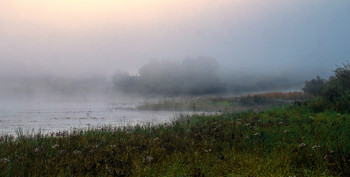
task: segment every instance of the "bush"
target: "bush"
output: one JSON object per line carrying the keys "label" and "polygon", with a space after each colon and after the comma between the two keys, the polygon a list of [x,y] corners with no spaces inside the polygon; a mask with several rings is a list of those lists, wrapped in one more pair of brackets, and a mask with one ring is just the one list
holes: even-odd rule
{"label": "bush", "polygon": [[323,96],[327,99],[334,102],[338,99],[346,95],[350,89],[350,66],[348,62],[347,64],[343,64],[343,67],[339,67],[339,65],[334,71],[334,75],[330,77],[328,81],[325,83],[323,91]]}
{"label": "bush", "polygon": [[342,64],[342,66],[338,66],[334,71],[334,75],[332,76],[326,81],[322,79],[318,76],[310,81],[305,81],[305,87],[303,88],[304,92],[317,96],[321,96],[323,98],[316,98],[309,102],[309,106],[316,111],[322,111],[326,109],[330,109],[335,110],[342,112],[349,112],[350,108],[350,65],[348,61],[346,64]]}
{"label": "bush", "polygon": [[323,97],[317,97],[307,102],[307,107],[311,109],[312,111],[317,112],[322,112],[328,109],[330,105],[327,102]]}
{"label": "bush", "polygon": [[325,79],[321,79],[320,76],[317,76],[316,78],[309,81],[305,81],[305,87],[303,89],[304,92],[315,96],[320,96],[322,94],[322,90],[323,86],[325,83]]}

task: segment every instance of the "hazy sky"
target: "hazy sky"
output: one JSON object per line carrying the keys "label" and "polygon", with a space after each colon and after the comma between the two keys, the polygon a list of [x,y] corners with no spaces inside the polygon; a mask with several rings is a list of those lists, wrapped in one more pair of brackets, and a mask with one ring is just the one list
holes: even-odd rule
{"label": "hazy sky", "polygon": [[335,66],[350,59],[350,0],[211,0],[0,0],[0,75],[5,76],[16,74],[24,75],[51,74],[60,76],[79,77],[100,74],[111,74],[120,69],[134,73],[143,65],[153,59],[162,59],[181,60],[187,57],[205,56],[217,59],[221,65],[222,70],[226,72],[247,70],[247,72],[277,74],[294,72],[299,73],[327,75]]}

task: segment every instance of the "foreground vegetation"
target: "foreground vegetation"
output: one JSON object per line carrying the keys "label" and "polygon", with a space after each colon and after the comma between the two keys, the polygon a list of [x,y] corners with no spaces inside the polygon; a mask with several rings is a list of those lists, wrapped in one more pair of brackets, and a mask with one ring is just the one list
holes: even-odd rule
{"label": "foreground vegetation", "polygon": [[229,114],[181,116],[170,124],[141,126],[117,128],[106,127],[101,129],[71,132],[70,134],[62,133],[26,137],[22,135],[17,140],[7,136],[1,137],[0,148],[0,176],[65,176],[69,175],[76,176],[82,175],[87,176],[216,176],[308,176],[350,176],[350,114],[340,114],[334,111],[317,112],[305,105],[274,109],[263,112],[245,112]]}

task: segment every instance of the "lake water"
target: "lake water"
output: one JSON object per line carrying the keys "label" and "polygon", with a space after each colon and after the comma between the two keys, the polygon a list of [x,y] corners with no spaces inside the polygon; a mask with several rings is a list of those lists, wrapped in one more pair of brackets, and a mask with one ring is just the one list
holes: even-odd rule
{"label": "lake water", "polygon": [[[104,125],[119,126],[125,126],[138,124],[142,124],[150,122],[155,124],[169,122],[180,112],[160,111],[142,111],[135,109],[136,105],[132,103],[128,104],[125,103],[121,104],[111,104],[100,102],[99,103],[93,102],[65,103],[60,102],[56,103],[36,102],[23,102],[19,103],[13,102],[15,103],[0,103],[0,134],[11,134],[15,135],[16,130],[23,129],[25,133],[34,130],[38,131],[39,129],[44,133],[61,131],[66,130],[71,130],[74,128],[83,128],[96,127]],[[191,113],[189,112],[182,112],[183,113]]]}

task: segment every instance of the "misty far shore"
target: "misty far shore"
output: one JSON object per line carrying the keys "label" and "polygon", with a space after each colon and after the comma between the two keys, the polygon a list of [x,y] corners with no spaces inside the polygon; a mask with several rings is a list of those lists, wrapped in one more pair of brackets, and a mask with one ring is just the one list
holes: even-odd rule
{"label": "misty far shore", "polygon": [[0,98],[15,99],[58,98],[63,100],[68,99],[72,100],[76,99],[81,100],[92,98],[107,98],[113,96],[123,95],[144,96],[192,96],[215,95],[239,95],[249,93],[276,91],[300,91],[306,78],[296,78],[288,74],[275,76],[269,75],[257,75],[240,73],[232,74],[232,76],[222,75],[220,72],[220,67],[218,63],[215,59],[203,57],[197,58],[188,58],[180,62],[174,62],[166,60],[160,61],[151,61],[140,68],[138,75],[130,75],[129,73],[120,71],[115,73],[112,77],[102,76],[98,76],[82,78],[57,77],[52,75],[24,76],[16,76],[0,77]]}

